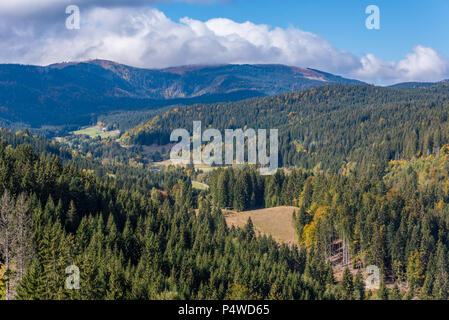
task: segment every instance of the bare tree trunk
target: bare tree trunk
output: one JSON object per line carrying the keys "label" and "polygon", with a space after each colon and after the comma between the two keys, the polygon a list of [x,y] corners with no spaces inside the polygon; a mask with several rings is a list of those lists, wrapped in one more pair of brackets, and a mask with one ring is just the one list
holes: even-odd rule
{"label": "bare tree trunk", "polygon": [[20,282],[25,274],[28,261],[31,257],[30,236],[31,218],[29,215],[29,209],[27,204],[25,195],[21,194],[17,199],[15,205],[15,217],[16,233],[15,250],[17,262],[17,272],[14,283],[16,285]]}
{"label": "bare tree trunk", "polygon": [[343,234],[343,266],[346,266],[350,264],[350,255],[348,247],[346,240],[346,238]]}
{"label": "bare tree trunk", "polygon": [[25,195],[21,194],[18,198],[16,202],[15,209],[16,218],[17,234],[16,242],[17,250],[17,280],[20,281],[23,277],[25,273],[27,263],[31,256],[29,239],[30,237],[30,233],[31,219],[29,215],[28,208]]}
{"label": "bare tree trunk", "polygon": [[0,200],[0,249],[2,254],[4,258],[4,264],[6,268],[6,300],[10,300],[12,296],[10,288],[11,284],[10,282],[12,250],[14,245],[14,230],[13,219],[14,203],[8,191],[5,191],[3,195]]}
{"label": "bare tree trunk", "polygon": [[5,259],[6,273],[5,271],[6,279],[6,292],[5,299],[9,301],[10,289],[10,283],[9,278],[10,278],[9,274],[10,268],[9,269],[10,263],[10,234],[8,224],[9,224],[9,220],[10,219],[6,218],[4,220],[6,225],[5,230],[5,237],[2,251],[4,252]]}

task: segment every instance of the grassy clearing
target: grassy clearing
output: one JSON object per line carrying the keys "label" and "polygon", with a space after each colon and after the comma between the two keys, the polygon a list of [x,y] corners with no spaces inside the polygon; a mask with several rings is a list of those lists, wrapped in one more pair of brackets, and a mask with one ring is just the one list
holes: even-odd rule
{"label": "grassy clearing", "polygon": [[228,225],[229,226],[243,227],[247,222],[250,217],[257,232],[258,231],[262,234],[271,235],[278,243],[298,244],[296,233],[294,229],[292,215],[295,210],[299,208],[288,206],[282,206],[280,207],[269,208],[242,212],[226,211],[225,214],[225,218]]}
{"label": "grassy clearing", "polygon": [[[153,166],[158,167],[167,167],[171,165],[177,166],[178,165],[183,167],[185,167],[188,165],[180,164],[174,165],[171,160],[163,160],[165,161],[155,162],[154,161]],[[197,164],[199,165],[195,165],[194,164],[195,170],[200,170],[206,173],[211,171],[215,168],[209,165],[205,164]]]}
{"label": "grassy clearing", "polygon": [[117,137],[120,133],[120,130],[106,131],[103,132],[102,127],[98,126],[92,126],[90,127],[84,128],[80,130],[72,132],[72,134],[77,135],[86,135],[92,138],[99,136],[103,139],[108,138],[113,138]]}
{"label": "grassy clearing", "polygon": [[206,184],[196,181],[192,181],[192,186],[194,189],[201,190],[208,190],[209,188],[210,187]]}

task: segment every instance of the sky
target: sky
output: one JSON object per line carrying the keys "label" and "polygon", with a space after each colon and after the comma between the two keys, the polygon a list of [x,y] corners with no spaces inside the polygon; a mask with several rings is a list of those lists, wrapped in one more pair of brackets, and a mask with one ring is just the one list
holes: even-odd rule
{"label": "sky", "polygon": [[[312,68],[381,85],[407,81],[437,81],[449,78],[449,0],[213,0],[0,0],[0,63],[15,63],[41,65],[70,61],[82,61],[92,59],[107,59],[137,67],[152,68],[197,64],[254,63],[275,63]],[[366,28],[366,20],[371,14],[365,12],[368,5],[375,5],[379,10],[379,29]],[[69,5],[79,7],[79,29],[76,25],[76,11],[65,11]]]}

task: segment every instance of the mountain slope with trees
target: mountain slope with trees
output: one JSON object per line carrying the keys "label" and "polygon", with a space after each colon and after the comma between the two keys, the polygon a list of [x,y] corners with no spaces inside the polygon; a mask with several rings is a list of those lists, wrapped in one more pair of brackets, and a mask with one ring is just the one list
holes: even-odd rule
{"label": "mountain slope with trees", "polygon": [[37,127],[55,125],[86,125],[99,115],[118,110],[145,110],[159,108],[165,106],[240,100],[246,98],[294,91],[330,83],[360,83],[359,81],[347,79],[320,71],[280,65],[232,65],[210,66],[190,66],[161,69],[145,69],[132,67],[105,60],[93,60],[79,63],[65,63],[50,65],[46,67],[9,64],[0,65],[0,119],[11,126],[15,123]]}
{"label": "mountain slope with trees", "polygon": [[390,160],[407,159],[417,156],[433,153],[449,141],[449,86],[444,84],[427,88],[397,89],[363,85],[329,85],[293,93],[261,98],[255,98],[237,102],[190,106],[182,109],[176,108],[154,118],[126,132],[121,138],[122,143],[148,145],[154,143],[167,145],[172,130],[176,128],[184,128],[191,132],[193,121],[201,120],[204,131],[208,127],[216,128],[223,132],[227,128],[279,129],[279,163],[283,166],[296,166],[307,169],[326,170],[333,172],[356,171],[381,175]]}
{"label": "mountain slope with trees", "polygon": [[[86,170],[77,168],[75,163],[63,165],[56,156],[36,155],[29,144],[10,145],[3,142],[0,146],[0,235],[0,261],[5,271],[0,279],[0,294],[9,299],[199,299],[263,299],[319,299],[335,297],[337,291],[329,268],[323,263],[308,265],[316,262],[294,248],[279,245],[270,238],[256,236],[251,222],[243,229],[228,229],[220,210],[213,206],[206,197],[194,198],[190,179],[186,176],[165,185],[166,194],[154,188],[148,193],[119,188],[116,183],[103,180]],[[66,267],[76,265],[80,271],[80,290],[69,290],[65,287]],[[307,269],[315,270],[312,275]]]}

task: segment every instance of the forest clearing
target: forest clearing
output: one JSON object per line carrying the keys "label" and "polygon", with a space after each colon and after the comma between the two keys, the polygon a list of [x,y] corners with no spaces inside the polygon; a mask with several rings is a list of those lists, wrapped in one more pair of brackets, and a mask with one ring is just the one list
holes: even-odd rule
{"label": "forest clearing", "polygon": [[299,209],[292,206],[280,206],[277,207],[245,211],[241,212],[229,211],[225,211],[225,218],[228,226],[243,227],[247,222],[250,217],[256,231],[266,235],[271,235],[275,241],[282,243],[293,244],[293,243],[298,244],[297,237],[293,225],[293,220],[292,216],[294,211]]}

